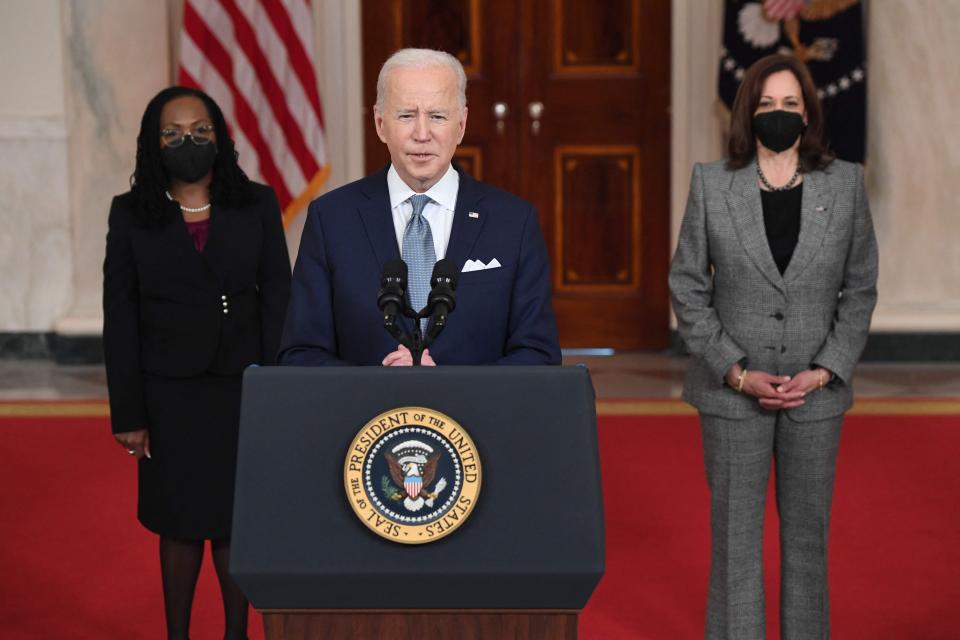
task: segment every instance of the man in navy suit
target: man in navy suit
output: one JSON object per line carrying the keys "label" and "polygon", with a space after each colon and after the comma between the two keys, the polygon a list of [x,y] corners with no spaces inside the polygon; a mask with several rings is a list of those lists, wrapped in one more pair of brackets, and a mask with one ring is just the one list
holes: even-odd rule
{"label": "man in navy suit", "polygon": [[281,365],[322,365],[339,364],[400,366],[412,364],[412,354],[385,331],[376,299],[385,263],[402,257],[410,265],[427,265],[428,272],[411,267],[407,290],[429,288],[429,267],[444,256],[460,271],[455,308],[444,330],[423,355],[422,364],[560,364],[560,352],[550,290],[549,262],[535,207],[516,196],[477,181],[451,164],[455,148],[463,138],[467,119],[465,74],[461,63],[447,53],[423,49],[402,49],[389,58],[379,73],[375,111],[376,131],[391,153],[390,167],[324,195],[311,203],[293,276],[291,296],[279,356]]}

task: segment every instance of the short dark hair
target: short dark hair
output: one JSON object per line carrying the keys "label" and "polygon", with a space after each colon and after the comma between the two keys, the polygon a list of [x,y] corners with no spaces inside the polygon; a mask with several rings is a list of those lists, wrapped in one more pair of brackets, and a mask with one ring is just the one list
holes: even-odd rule
{"label": "short dark hair", "polygon": [[764,83],[769,76],[779,71],[791,71],[800,85],[808,123],[801,136],[799,151],[801,170],[807,172],[826,167],[834,158],[824,141],[824,124],[822,108],[812,76],[804,63],[793,55],[773,54],[759,59],[748,68],[736,94],[731,112],[727,165],[733,169],[739,169],[750,163],[756,155],[756,142],[752,127],[752,121],[760,100]]}
{"label": "short dark hair", "polygon": [[162,90],[150,100],[143,115],[137,141],[136,165],[130,180],[131,189],[139,203],[137,215],[144,224],[161,224],[170,220],[165,193],[170,185],[170,178],[161,160],[160,140],[161,113],[164,106],[170,101],[183,96],[194,96],[205,104],[215,130],[217,151],[210,190],[211,202],[222,204],[239,204],[248,200],[250,196],[250,181],[238,164],[238,156],[221,109],[211,97],[198,89],[180,86],[172,86]]}

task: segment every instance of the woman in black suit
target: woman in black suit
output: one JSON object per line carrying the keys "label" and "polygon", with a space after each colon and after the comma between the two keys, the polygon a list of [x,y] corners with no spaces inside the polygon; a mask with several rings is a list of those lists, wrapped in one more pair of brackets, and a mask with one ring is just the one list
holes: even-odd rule
{"label": "woman in black suit", "polygon": [[138,519],[147,529],[158,534],[168,638],[187,638],[193,595],[207,538],[211,540],[212,553],[223,596],[227,639],[246,637],[248,603],[228,573],[231,523],[242,370],[252,364],[272,364],[275,360],[290,287],[290,268],[278,202],[272,189],[250,181],[237,164],[237,156],[220,108],[204,92],[173,86],[153,97],[143,115],[130,191],[114,198],[110,212],[104,267],[104,347],[113,431],[118,442],[138,461]]}

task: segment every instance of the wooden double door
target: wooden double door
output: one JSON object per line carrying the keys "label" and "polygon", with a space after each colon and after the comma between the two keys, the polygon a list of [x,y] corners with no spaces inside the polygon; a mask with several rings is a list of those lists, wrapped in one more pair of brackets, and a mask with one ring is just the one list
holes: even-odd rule
{"label": "wooden double door", "polygon": [[[537,206],[552,261],[554,303],[563,347],[612,347],[618,349],[660,349],[667,345],[669,324],[667,273],[669,261],[670,0],[363,0],[364,104],[373,105],[378,68],[393,51],[403,47],[426,47],[448,51],[460,59],[468,73],[468,117],[466,134],[454,160],[477,178],[520,195]],[[373,127],[372,107],[366,107],[366,166],[369,173],[381,168],[390,158]]]}

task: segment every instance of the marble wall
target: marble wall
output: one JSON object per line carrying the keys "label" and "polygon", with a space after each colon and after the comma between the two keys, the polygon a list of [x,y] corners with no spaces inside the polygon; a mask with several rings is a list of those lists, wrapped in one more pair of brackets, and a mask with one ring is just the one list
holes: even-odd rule
{"label": "marble wall", "polygon": [[5,0],[0,6],[0,82],[16,91],[4,91],[0,99],[0,264],[4,277],[0,283],[0,333],[49,332],[70,335],[95,335],[101,331],[101,269],[107,213],[111,197],[128,189],[140,116],[148,99],[169,81],[169,45],[166,3],[132,3],[113,0]]}
{"label": "marble wall", "polygon": [[170,82],[169,58],[168,9],[165,2],[138,3],[109,0],[62,0],[65,86],[68,139],[69,201],[73,255],[73,294],[66,314],[54,320],[56,333],[71,335],[98,334],[101,329],[101,270],[107,215],[112,196],[129,189],[129,177],[133,170],[139,121],[146,104],[154,94]]}
{"label": "marble wall", "polygon": [[960,130],[955,119],[960,112],[960,2],[933,0],[873,0],[869,13],[868,156],[866,177],[871,206],[881,244],[879,300],[874,328],[899,331],[960,330],[960,150]]}
{"label": "marble wall", "polygon": [[[60,30],[60,6],[54,2],[37,3],[30,0],[8,0],[0,4],[0,40],[4,62],[0,67],[0,85],[6,88],[0,95],[0,273],[0,332],[49,331],[54,320],[66,311],[70,295],[73,269],[67,194],[67,151]],[[45,55],[25,55],[41,42]]]}
{"label": "marble wall", "polygon": [[71,297],[73,268],[67,184],[67,138],[62,117],[37,118],[0,116],[0,272],[4,273],[0,281],[0,332],[50,331],[54,320],[66,312]]}

